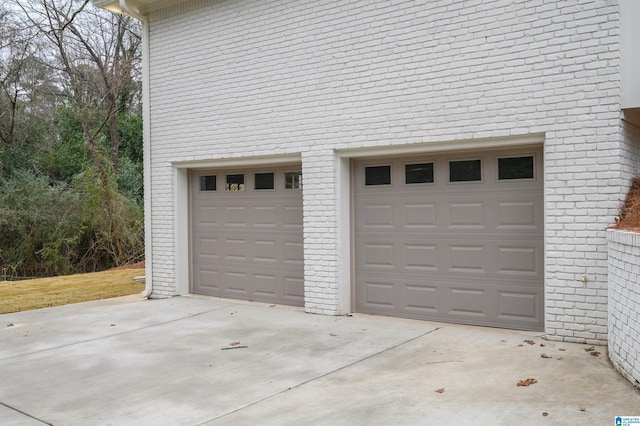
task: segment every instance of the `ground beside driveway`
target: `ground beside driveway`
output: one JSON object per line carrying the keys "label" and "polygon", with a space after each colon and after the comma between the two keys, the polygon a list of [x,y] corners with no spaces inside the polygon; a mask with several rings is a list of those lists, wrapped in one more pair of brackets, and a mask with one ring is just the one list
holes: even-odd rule
{"label": "ground beside driveway", "polygon": [[[640,393],[610,367],[603,346],[588,352],[589,346],[545,341],[537,334],[361,315],[334,317],[306,314],[298,309],[193,297],[180,297],[166,300],[140,301],[129,298],[98,301],[0,316],[0,425],[130,425],[325,424],[329,425],[420,424],[578,424],[609,425],[617,415],[640,415]],[[526,387],[515,386],[519,380],[535,378],[538,382]]]}

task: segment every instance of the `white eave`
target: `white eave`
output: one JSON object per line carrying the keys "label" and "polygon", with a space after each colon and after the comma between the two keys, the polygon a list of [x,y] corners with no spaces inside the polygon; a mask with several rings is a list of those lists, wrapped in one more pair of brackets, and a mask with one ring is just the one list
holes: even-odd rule
{"label": "white eave", "polygon": [[[129,7],[141,15],[147,15],[149,12],[184,2],[185,0],[127,0],[126,2]],[[121,8],[119,0],[91,0],[96,7],[102,8],[117,13],[128,15],[128,13],[122,8]]]}

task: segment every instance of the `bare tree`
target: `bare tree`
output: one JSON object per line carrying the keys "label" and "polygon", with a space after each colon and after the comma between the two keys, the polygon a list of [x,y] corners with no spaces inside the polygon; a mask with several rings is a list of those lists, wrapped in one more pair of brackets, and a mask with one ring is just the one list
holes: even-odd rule
{"label": "bare tree", "polygon": [[118,171],[119,155],[118,114],[124,110],[128,110],[137,97],[139,86],[132,77],[140,59],[140,31],[137,21],[121,15],[116,15],[94,7],[89,0],[9,0],[21,12],[23,28],[34,33],[43,46],[39,53],[43,61],[58,77],[59,87],[79,123],[102,187],[102,199],[105,216],[100,238],[109,246],[110,258],[121,259],[126,257],[126,245],[121,238],[114,237],[118,232],[117,204],[118,194],[114,193],[113,174]]}
{"label": "bare tree", "polygon": [[[136,21],[128,17],[113,14],[94,7],[89,0],[14,0],[24,13],[23,21],[26,27],[37,31],[48,43],[52,57],[47,62],[60,73],[65,92],[73,104],[94,162],[105,185],[107,185],[106,168],[118,169],[118,159],[119,143],[117,123],[117,115],[124,108],[128,108],[139,89],[131,76],[140,60],[140,31]],[[98,148],[98,138],[107,133],[109,141],[109,156],[105,159]]]}
{"label": "bare tree", "polygon": [[29,95],[29,91],[34,89],[26,77],[35,63],[34,56],[36,51],[37,41],[33,31],[23,30],[18,26],[13,15],[5,8],[1,8],[0,13],[0,140],[6,147],[15,144],[18,125],[20,119],[19,108],[24,97]]}

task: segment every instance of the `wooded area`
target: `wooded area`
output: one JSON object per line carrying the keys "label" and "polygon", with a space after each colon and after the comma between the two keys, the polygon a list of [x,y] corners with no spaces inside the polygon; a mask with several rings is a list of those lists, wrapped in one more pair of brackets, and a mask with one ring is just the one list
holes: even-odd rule
{"label": "wooded area", "polygon": [[136,20],[95,8],[89,0],[4,0],[0,5],[0,264],[2,275],[39,277],[100,270],[140,260],[144,257],[142,128],[140,66],[140,27]]}

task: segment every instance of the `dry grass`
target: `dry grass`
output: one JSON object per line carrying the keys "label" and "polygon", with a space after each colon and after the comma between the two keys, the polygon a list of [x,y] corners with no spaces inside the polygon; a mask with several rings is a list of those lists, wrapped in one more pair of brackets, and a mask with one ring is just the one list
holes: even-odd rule
{"label": "dry grass", "polygon": [[128,295],[142,292],[145,284],[133,281],[134,277],[144,275],[144,269],[120,269],[95,273],[79,274],[66,276],[45,278],[21,281],[0,281],[0,314],[41,308]]}
{"label": "dry grass", "polygon": [[625,200],[620,210],[620,219],[613,228],[620,229],[640,231],[640,178],[634,178]]}

